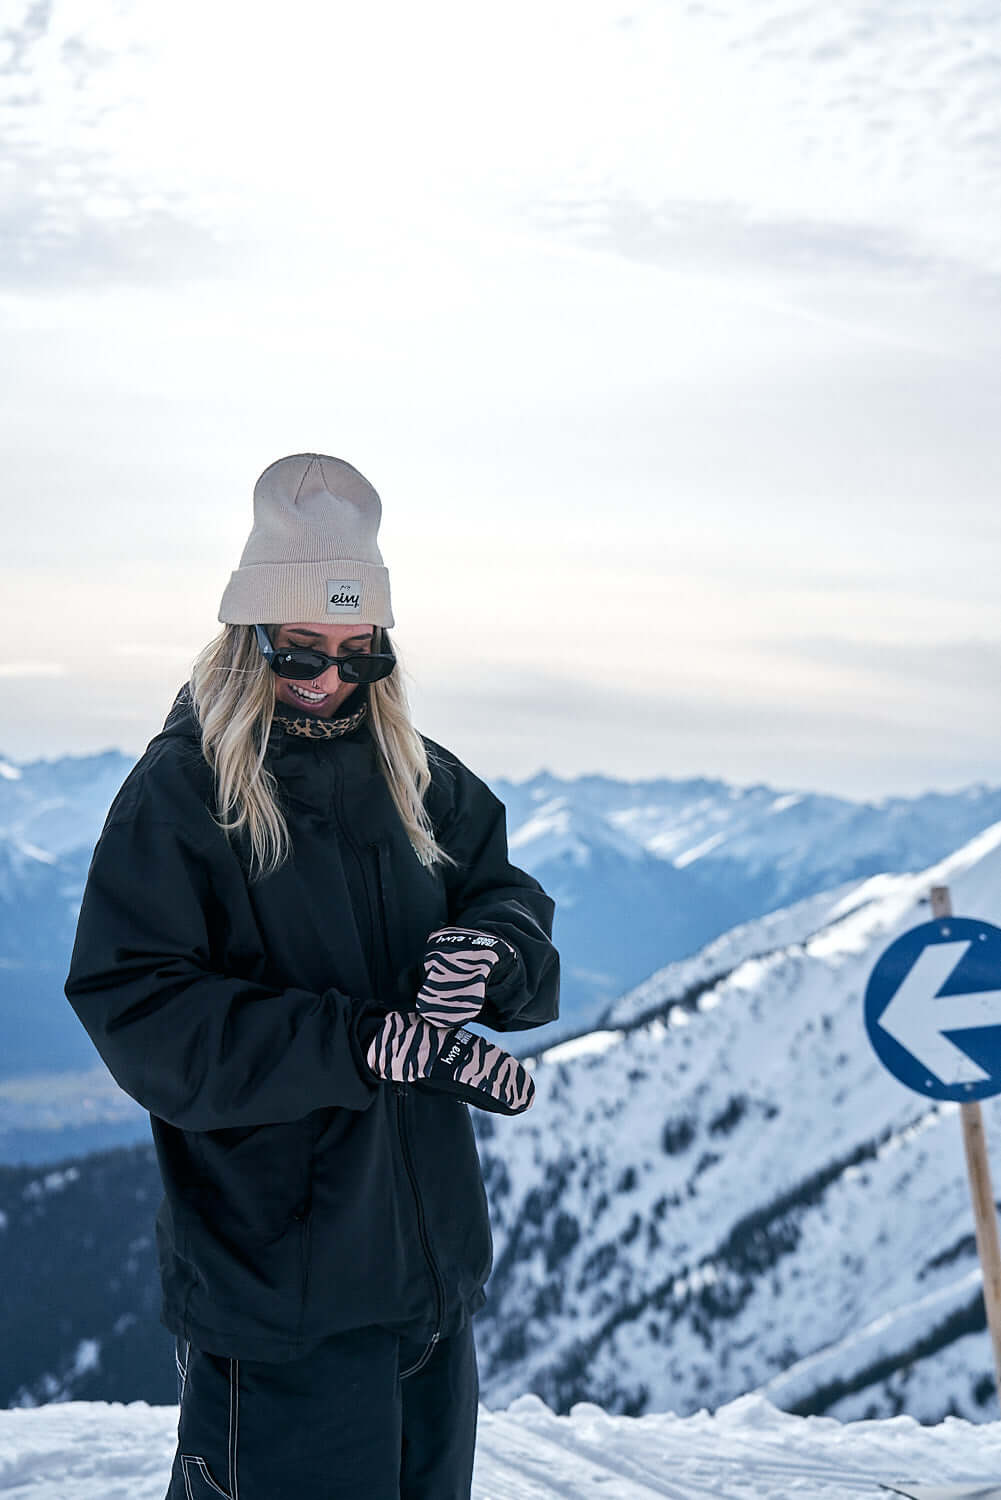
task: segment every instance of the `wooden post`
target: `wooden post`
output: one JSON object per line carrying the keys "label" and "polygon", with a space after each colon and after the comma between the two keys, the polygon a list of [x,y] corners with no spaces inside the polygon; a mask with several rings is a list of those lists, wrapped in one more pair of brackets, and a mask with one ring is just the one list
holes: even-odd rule
{"label": "wooden post", "polygon": [[[983,1295],[993,1350],[997,1392],[1001,1402],[1001,1248],[980,1103],[976,1099],[960,1103],[962,1131],[975,1221],[975,1233],[983,1280]],[[947,918],[953,915],[950,892],[947,886],[931,888],[932,915],[934,919]]]}

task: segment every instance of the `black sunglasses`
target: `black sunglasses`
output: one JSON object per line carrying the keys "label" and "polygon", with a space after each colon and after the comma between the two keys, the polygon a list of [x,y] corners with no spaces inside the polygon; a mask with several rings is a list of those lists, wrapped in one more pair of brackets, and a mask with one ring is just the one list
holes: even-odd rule
{"label": "black sunglasses", "polygon": [[263,625],[257,624],[255,629],[260,650],[272,669],[281,677],[299,680],[311,680],[332,666],[336,667],[341,681],[353,683],[370,683],[386,677],[395,669],[396,656],[390,652],[378,654],[367,653],[348,656],[332,657],[314,649],[302,647],[274,648]]}

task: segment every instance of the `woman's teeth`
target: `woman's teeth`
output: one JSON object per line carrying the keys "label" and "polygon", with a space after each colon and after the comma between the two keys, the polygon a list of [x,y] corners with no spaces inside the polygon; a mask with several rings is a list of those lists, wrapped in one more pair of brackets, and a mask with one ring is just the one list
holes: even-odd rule
{"label": "woman's teeth", "polygon": [[325,699],[328,695],[324,692],[313,693],[308,690],[290,684],[290,690],[292,694],[311,704],[317,704]]}

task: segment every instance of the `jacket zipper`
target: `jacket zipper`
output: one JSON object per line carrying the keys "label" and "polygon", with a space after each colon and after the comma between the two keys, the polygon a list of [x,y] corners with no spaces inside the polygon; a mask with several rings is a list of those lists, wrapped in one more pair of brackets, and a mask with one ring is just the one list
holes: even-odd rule
{"label": "jacket zipper", "polygon": [[[400,1373],[401,1379],[416,1373],[427,1363],[440,1339],[444,1308],[444,1284],[428,1238],[424,1209],[411,1153],[404,1115],[405,1085],[394,1083],[398,1132],[405,1166],[414,1196],[421,1246],[434,1283],[436,1309],[434,1330],[430,1341],[417,1364]],[[377,901],[381,907],[382,933],[378,932],[378,924],[369,888],[369,872],[358,845],[348,832],[342,799],[341,779],[335,765],[335,779],[339,826],[361,869],[369,912],[372,940],[372,951],[377,971],[375,977],[378,985],[381,953],[384,948],[391,968],[392,963],[389,951],[388,905],[384,898],[384,880],[381,848],[377,843],[369,844],[375,855],[378,877],[376,883]],[[387,988],[392,976],[387,975]]]}
{"label": "jacket zipper", "polygon": [[308,1302],[311,1240],[311,1206],[296,1216],[300,1223],[301,1279],[301,1306],[302,1310],[298,1335],[300,1341],[304,1338],[307,1303]]}
{"label": "jacket zipper", "polygon": [[[354,855],[362,875],[362,882],[365,892],[371,938],[371,950],[377,962],[377,943],[378,937],[376,916],[373,906],[367,869],[360,848],[348,830],[347,820],[344,814],[342,790],[342,779],[334,758],[335,805],[337,816],[337,826],[346,843]],[[375,973],[376,995],[378,995],[379,974]]]}
{"label": "jacket zipper", "polygon": [[[397,1109],[397,1121],[404,1161],[414,1195],[421,1244],[434,1282],[436,1304],[435,1327],[431,1338],[420,1359],[412,1366],[401,1373],[401,1379],[417,1373],[430,1359],[440,1338],[444,1307],[444,1284],[430,1244],[419,1186],[411,1152],[405,1112],[406,1086],[398,1083],[394,1087]],[[390,970],[394,969],[389,920],[388,876],[386,869],[386,852],[382,844],[373,843],[371,847],[375,853],[378,876],[377,892],[386,954]]]}
{"label": "jacket zipper", "polygon": [[385,866],[385,851],[382,845],[374,842],[368,845],[374,855],[377,872],[376,892],[381,923],[382,951],[386,964],[387,995],[390,986],[395,980],[393,949],[390,933],[389,916],[388,882]]}
{"label": "jacket zipper", "polygon": [[401,1373],[401,1379],[418,1372],[430,1359],[441,1336],[441,1328],[444,1306],[444,1289],[442,1279],[428,1239],[422,1202],[413,1165],[404,1112],[406,1085],[397,1083],[393,1085],[396,1096],[397,1120],[404,1161],[414,1195],[417,1213],[418,1229],[424,1253],[434,1281],[436,1305],[435,1328],[429,1343],[417,1363]]}

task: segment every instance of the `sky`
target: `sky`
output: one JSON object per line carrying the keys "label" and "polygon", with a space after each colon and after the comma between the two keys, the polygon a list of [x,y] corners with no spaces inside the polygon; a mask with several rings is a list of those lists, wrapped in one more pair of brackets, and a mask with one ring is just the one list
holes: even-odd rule
{"label": "sky", "polygon": [[347,458],[379,489],[400,659],[416,724],[486,777],[599,772],[626,777],[709,775],[868,798],[996,781],[1001,657],[998,352],[1001,341],[1001,10],[980,0],[871,2],[515,0],[489,8],[451,0],[195,5],[193,0],[7,0],[0,40],[0,405],[4,464],[0,752],[19,760],[118,748],[137,756],[160,727],[196,653],[219,631],[218,602],[250,531],[254,480],[278,456],[307,450]]}

